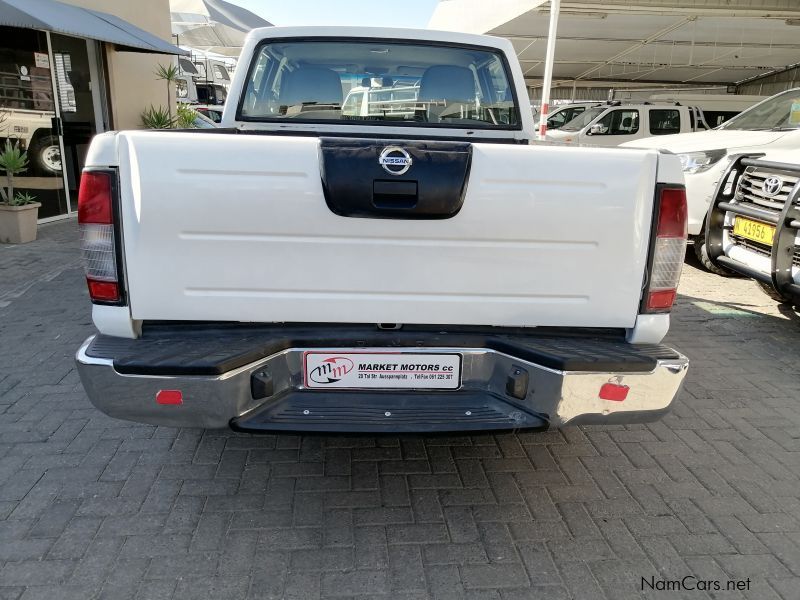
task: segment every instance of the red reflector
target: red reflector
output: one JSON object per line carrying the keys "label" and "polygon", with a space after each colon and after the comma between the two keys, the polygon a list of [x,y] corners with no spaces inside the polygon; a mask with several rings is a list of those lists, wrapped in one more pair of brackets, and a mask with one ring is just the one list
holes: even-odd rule
{"label": "red reflector", "polygon": [[181,390],[159,390],[156,396],[156,402],[161,405],[179,405],[183,403]]}
{"label": "red reflector", "polygon": [[626,398],[630,388],[626,385],[611,383],[606,383],[601,386],[599,393],[601,399],[613,401],[624,401]]}
{"label": "red reflector", "polygon": [[106,301],[119,301],[120,297],[118,285],[116,282],[112,282],[98,281],[87,278],[87,283],[91,299],[93,300]]}
{"label": "red reflector", "polygon": [[661,191],[658,225],[656,233],[657,237],[672,237],[679,238],[687,236],[687,203],[685,190],[681,188],[663,188]]}
{"label": "red reflector", "polygon": [[652,291],[648,293],[646,306],[648,310],[662,310],[671,308],[676,298],[676,289],[666,289],[664,290],[660,290]]}
{"label": "red reflector", "polygon": [[78,223],[113,224],[111,177],[109,173],[102,172],[84,171],[81,176],[78,199]]}

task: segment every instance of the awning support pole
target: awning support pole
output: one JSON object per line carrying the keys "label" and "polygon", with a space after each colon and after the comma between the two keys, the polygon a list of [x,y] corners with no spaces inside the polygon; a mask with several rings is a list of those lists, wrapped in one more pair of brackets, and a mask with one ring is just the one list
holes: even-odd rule
{"label": "awning support pole", "polygon": [[539,128],[539,139],[544,141],[547,128],[547,118],[548,114],[551,88],[555,46],[557,34],[557,27],[560,8],[560,0],[550,0],[550,15],[549,30],[546,51],[545,66],[541,102]]}

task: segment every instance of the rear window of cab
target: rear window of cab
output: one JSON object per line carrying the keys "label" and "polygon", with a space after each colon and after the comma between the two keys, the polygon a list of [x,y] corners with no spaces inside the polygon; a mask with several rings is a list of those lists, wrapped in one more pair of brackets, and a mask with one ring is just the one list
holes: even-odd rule
{"label": "rear window of cab", "polygon": [[416,42],[293,40],[263,42],[257,49],[249,71],[238,111],[238,118],[245,121],[278,122],[294,121],[319,123],[365,121],[370,125],[379,124],[489,129],[520,129],[520,113],[503,53],[486,48],[432,44],[428,42]]}

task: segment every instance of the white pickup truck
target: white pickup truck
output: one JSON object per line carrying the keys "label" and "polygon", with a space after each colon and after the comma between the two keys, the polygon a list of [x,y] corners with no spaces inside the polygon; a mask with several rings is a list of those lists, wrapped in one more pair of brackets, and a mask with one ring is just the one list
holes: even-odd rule
{"label": "white pickup truck", "polygon": [[[220,128],[201,131],[133,131],[101,134],[93,140],[81,183],[78,214],[96,333],[77,352],[78,371],[91,402],[113,417],[173,426],[231,427],[245,431],[374,431],[415,432],[557,427],[578,423],[630,423],[656,419],[669,409],[685,377],[688,359],[660,343],[666,333],[684,254],[686,230],[685,195],[678,158],[655,150],[584,149],[531,144],[535,130],[521,69],[510,42],[490,37],[428,31],[339,27],[271,28],[252,31],[244,47]],[[386,112],[342,110],[349,91],[379,82],[384,93],[394,86],[417,91]]]}

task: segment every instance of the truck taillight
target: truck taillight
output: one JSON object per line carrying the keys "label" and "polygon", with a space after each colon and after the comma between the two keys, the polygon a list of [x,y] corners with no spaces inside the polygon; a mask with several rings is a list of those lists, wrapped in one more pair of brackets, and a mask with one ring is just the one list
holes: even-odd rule
{"label": "truck taillight", "polygon": [[113,173],[106,171],[93,171],[89,170],[82,173],[78,199],[78,218],[81,241],[81,247],[88,288],[92,301],[98,303],[118,303],[122,301],[122,294],[118,271],[116,252],[114,221],[114,184]]}
{"label": "truck taillight", "polygon": [[666,187],[660,187],[657,202],[657,220],[654,232],[655,237],[652,249],[648,284],[644,296],[642,313],[662,313],[670,311],[675,300],[685,254],[687,235],[687,206],[685,189],[681,187]]}

